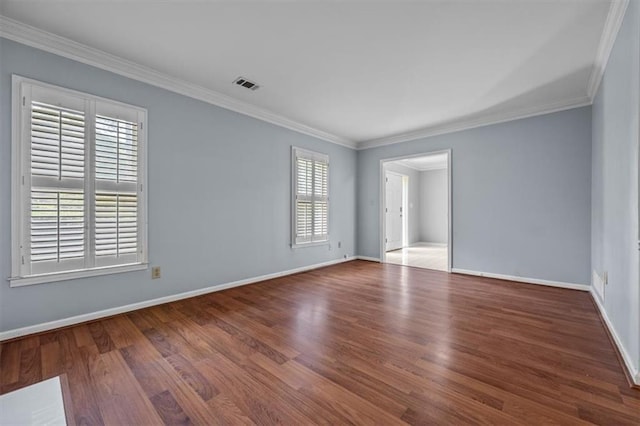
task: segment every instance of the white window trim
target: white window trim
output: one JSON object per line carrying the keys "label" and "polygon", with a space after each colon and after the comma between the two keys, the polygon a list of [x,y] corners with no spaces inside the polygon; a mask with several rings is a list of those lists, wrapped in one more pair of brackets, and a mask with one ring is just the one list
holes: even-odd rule
{"label": "white window trim", "polygon": [[[11,215],[11,276],[9,277],[10,287],[38,284],[138,270],[148,269],[148,231],[147,166],[147,110],[143,108],[38,81],[13,74],[12,79],[12,168]],[[23,155],[25,149],[23,135],[28,132],[29,120],[23,120],[23,102],[25,86],[35,86],[109,105],[115,108],[124,108],[137,111],[140,116],[138,134],[138,151],[139,185],[137,193],[139,197],[139,237],[142,250],[139,262],[133,263],[31,275],[24,275],[22,267],[23,252],[22,247],[26,232],[26,220],[29,209],[23,178],[27,160]]]}
{"label": "white window trim", "polygon": [[[293,146],[291,152],[291,248],[300,248],[330,245],[330,192],[330,178],[331,174],[329,156],[325,154]],[[296,166],[296,161],[297,153],[301,153],[304,157],[325,160],[329,166],[327,177],[327,186],[328,190],[327,205],[327,226],[328,232],[325,240],[317,241],[312,241],[300,243],[296,242],[296,197],[297,193]]]}

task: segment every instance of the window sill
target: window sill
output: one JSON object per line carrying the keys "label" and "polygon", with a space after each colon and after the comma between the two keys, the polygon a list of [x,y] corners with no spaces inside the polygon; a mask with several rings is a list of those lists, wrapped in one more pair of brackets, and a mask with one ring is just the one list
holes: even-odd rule
{"label": "window sill", "polygon": [[49,283],[59,281],[83,278],[127,272],[143,270],[148,269],[148,263],[137,263],[133,264],[120,265],[87,269],[34,275],[22,277],[9,277],[10,287],[16,287],[39,284]]}
{"label": "window sill", "polygon": [[297,248],[301,248],[319,246],[326,245],[330,245],[330,241],[328,240],[324,240],[326,241],[321,241],[305,243],[292,244],[291,247],[295,249]]}

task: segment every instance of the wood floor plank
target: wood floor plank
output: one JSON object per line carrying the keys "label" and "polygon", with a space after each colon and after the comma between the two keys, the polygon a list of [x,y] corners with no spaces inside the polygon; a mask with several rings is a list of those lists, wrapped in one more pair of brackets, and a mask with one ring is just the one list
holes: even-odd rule
{"label": "wood floor plank", "polygon": [[109,318],[103,321],[104,328],[114,345],[118,349],[132,345],[145,338],[142,332],[125,316],[122,315]]}
{"label": "wood floor plank", "polygon": [[229,424],[592,424],[613,425],[640,424],[640,391],[630,388],[589,293],[361,261],[356,261],[183,300],[7,342],[0,345],[0,394],[58,375],[66,375],[74,422],[83,425],[120,424]]}
{"label": "wood floor plank", "polygon": [[73,333],[78,347],[96,345],[90,332],[87,324],[83,324],[72,328]]}
{"label": "wood floor plank", "polygon": [[60,336],[60,351],[61,361],[68,378],[70,395],[72,400],[75,416],[75,420],[78,425],[102,425],[104,422],[101,412],[100,406],[101,402],[98,398],[95,383],[91,380],[89,372],[89,358],[99,355],[96,345],[77,347],[74,334],[69,330],[63,330]]}
{"label": "wood floor plank", "polygon": [[0,359],[0,376],[1,382],[0,391],[3,393],[9,392],[4,389],[10,385],[18,381],[20,370],[20,340],[9,342],[2,345],[2,356]]}
{"label": "wood floor plank", "polygon": [[175,354],[166,358],[167,361],[187,384],[198,394],[203,401],[208,401],[220,392],[198,371],[194,367],[190,362],[179,354]]}
{"label": "wood floor plank", "polygon": [[191,425],[192,423],[191,419],[186,414],[183,410],[170,392],[171,391],[166,390],[151,397],[150,399],[156,410],[165,424],[176,425]]}
{"label": "wood floor plank", "polygon": [[238,425],[248,426],[256,424],[247,416],[239,410],[235,404],[223,395],[218,395],[208,402],[210,410],[216,419],[216,424],[233,426]]}
{"label": "wood floor plank", "polygon": [[97,397],[100,403],[100,411],[107,424],[122,425],[160,424],[162,422],[150,400],[146,396],[121,355],[119,351],[110,351],[89,357],[88,363],[90,377],[95,386]]}
{"label": "wood floor plank", "polygon": [[101,354],[112,351],[116,349],[116,347],[105,329],[104,324],[109,319],[102,321],[98,321],[90,323],[87,325],[90,333],[96,346]]}
{"label": "wood floor plank", "polygon": [[41,378],[39,379],[45,380],[52,377],[57,376],[63,373],[61,359],[61,353],[60,346],[58,341],[53,341],[41,346]]}
{"label": "wood floor plank", "polygon": [[173,397],[192,423],[204,425],[217,424],[220,413],[210,408],[202,399],[191,386],[189,386],[168,362],[164,357],[163,359],[151,344],[140,343],[136,345],[120,349],[121,354],[143,390],[149,398],[170,390]]}
{"label": "wood floor plank", "polygon": [[270,393],[266,387],[239,366],[218,353],[214,358],[201,361],[195,366],[248,417],[257,423],[280,424],[309,424],[313,421],[298,411],[298,407],[285,405],[279,395]]}

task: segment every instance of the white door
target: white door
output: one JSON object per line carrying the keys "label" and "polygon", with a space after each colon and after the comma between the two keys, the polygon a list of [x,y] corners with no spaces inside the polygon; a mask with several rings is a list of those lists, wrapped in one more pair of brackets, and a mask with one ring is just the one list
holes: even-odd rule
{"label": "white door", "polygon": [[403,197],[402,193],[403,189],[402,176],[390,173],[386,173],[386,206],[385,210],[386,220],[386,251],[394,250],[402,248],[403,238],[403,230],[402,211]]}

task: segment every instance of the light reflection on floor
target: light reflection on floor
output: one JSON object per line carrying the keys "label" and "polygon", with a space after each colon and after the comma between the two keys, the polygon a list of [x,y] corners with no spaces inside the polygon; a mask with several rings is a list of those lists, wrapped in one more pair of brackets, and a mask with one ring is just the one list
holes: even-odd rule
{"label": "light reflection on floor", "polygon": [[415,243],[408,247],[392,251],[386,252],[386,262],[396,264],[431,269],[443,271],[447,271],[448,258],[448,251],[447,246],[435,246],[428,243]]}

